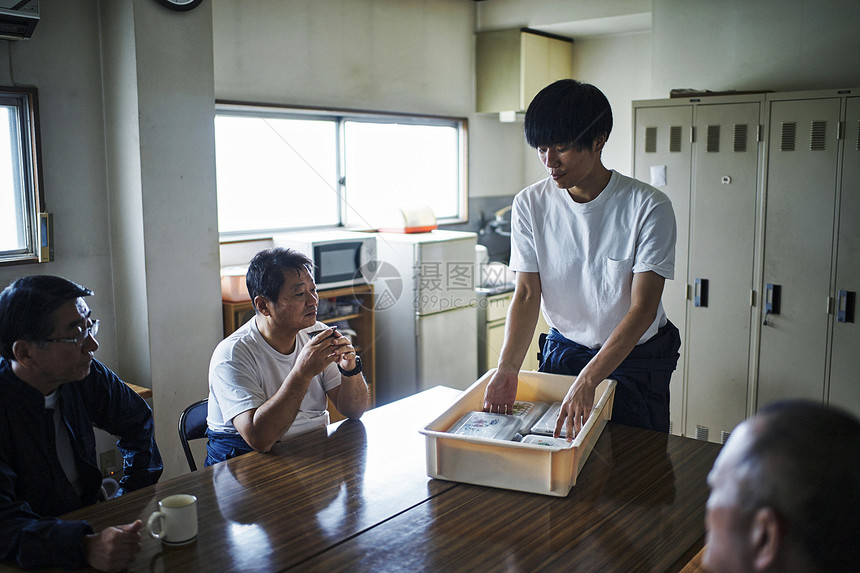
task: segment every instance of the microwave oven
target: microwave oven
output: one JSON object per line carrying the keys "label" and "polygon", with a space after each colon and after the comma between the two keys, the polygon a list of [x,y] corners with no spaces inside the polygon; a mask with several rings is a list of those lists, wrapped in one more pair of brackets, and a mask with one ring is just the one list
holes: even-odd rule
{"label": "microwave oven", "polygon": [[345,231],[327,231],[323,230],[282,234],[273,238],[274,246],[294,249],[308,256],[314,262],[314,279],[318,289],[336,288],[368,283],[372,280],[376,265],[376,236],[368,233]]}

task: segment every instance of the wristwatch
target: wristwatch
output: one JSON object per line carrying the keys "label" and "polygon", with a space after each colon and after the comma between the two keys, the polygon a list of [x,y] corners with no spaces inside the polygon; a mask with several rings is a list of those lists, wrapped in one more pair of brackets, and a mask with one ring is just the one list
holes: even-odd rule
{"label": "wristwatch", "polygon": [[338,363],[337,366],[341,374],[348,377],[353,376],[362,372],[362,364],[360,356],[356,355],[355,362],[356,364],[354,368],[350,370],[344,370]]}

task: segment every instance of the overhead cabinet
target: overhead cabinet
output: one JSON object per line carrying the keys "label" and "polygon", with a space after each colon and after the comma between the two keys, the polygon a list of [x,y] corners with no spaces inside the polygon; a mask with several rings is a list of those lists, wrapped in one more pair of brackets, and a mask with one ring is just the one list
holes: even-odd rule
{"label": "overhead cabinet", "polygon": [[753,94],[634,102],[634,171],[637,178],[657,184],[672,199],[678,227],[675,281],[667,281],[663,300],[668,316],[682,330],[681,360],[672,380],[670,412],[673,433],[724,443],[734,426],[760,407],[776,399],[803,397],[860,412],[860,385],[855,381],[860,362],[860,335],[853,321],[855,293],[860,283],[860,241],[857,221],[860,214],[860,121],[857,98],[848,91]]}
{"label": "overhead cabinet", "polygon": [[557,80],[571,77],[572,40],[527,29],[513,29],[481,32],[476,35],[476,111],[493,113],[504,112],[522,112],[541,89]]}

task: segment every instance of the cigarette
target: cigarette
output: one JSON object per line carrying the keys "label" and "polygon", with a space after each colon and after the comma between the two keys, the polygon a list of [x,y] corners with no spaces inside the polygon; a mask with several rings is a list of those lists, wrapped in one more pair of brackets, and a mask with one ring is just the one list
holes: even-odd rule
{"label": "cigarette", "polygon": [[309,334],[312,338],[313,337],[319,334],[328,330],[334,329],[335,332],[332,334],[336,334],[337,327],[336,324],[325,329],[318,330],[310,332]]}

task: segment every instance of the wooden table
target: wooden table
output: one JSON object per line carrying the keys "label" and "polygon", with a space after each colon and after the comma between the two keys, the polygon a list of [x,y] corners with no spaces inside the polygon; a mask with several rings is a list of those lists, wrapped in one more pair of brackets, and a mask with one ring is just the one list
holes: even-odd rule
{"label": "wooden table", "polygon": [[566,499],[435,480],[426,477],[423,436],[416,432],[454,402],[459,391],[438,387],[367,412],[360,422],[346,421],[278,444],[271,454],[252,453],[63,516],[70,519],[88,519],[95,529],[145,518],[155,509],[157,500],[175,493],[190,493],[198,496],[200,533],[196,544],[168,549],[147,535],[131,571],[387,571],[533,571],[572,570],[605,571],[679,571],[702,546],[707,488],[705,478],[719,450],[719,445],[609,423]]}

